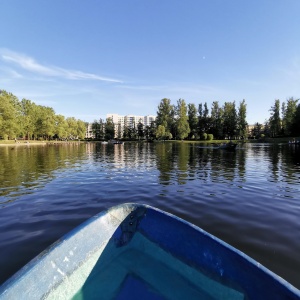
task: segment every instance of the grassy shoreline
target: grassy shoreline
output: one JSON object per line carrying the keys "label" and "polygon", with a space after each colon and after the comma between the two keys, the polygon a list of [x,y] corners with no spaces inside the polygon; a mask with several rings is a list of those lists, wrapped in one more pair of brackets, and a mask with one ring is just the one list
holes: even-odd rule
{"label": "grassy shoreline", "polygon": [[[13,140],[0,140],[0,146],[11,146],[34,145],[40,145],[63,144],[69,144],[87,142],[92,142],[96,143],[101,141],[47,141],[23,140],[19,140],[16,142]],[[293,137],[283,137],[279,138],[270,138],[260,139],[238,140],[233,140],[233,142],[238,143],[270,143],[274,144],[283,143],[288,143],[291,139],[292,141]],[[165,141],[154,141],[157,142],[171,142],[180,143],[211,144],[215,144],[226,143],[230,141],[228,140],[182,140],[184,141],[178,140],[167,140]],[[129,141],[132,142],[140,142],[138,141]]]}
{"label": "grassy shoreline", "polygon": [[0,140],[0,146],[15,146],[34,145],[41,145],[60,144],[66,144],[81,143],[83,141],[46,141],[24,140],[19,140],[16,142],[13,140]]}

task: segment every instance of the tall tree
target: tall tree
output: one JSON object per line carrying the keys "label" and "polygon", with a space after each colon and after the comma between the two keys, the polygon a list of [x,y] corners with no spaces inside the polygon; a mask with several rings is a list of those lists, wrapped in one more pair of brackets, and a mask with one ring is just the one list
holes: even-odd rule
{"label": "tall tree", "polygon": [[117,128],[117,138],[120,139],[123,137],[122,127],[121,122],[119,122]]}
{"label": "tall tree", "polygon": [[205,131],[204,127],[203,110],[203,105],[201,102],[198,106],[198,135],[201,136],[202,136],[202,135]]}
{"label": "tall tree", "polygon": [[165,127],[162,125],[158,125],[158,126],[156,130],[156,138],[159,139],[165,139],[166,135]]}
{"label": "tall tree", "polygon": [[22,125],[23,123],[22,129],[22,133],[23,137],[25,137],[30,140],[34,135],[37,135],[37,129],[38,124],[37,121],[39,116],[38,107],[37,105],[30,100],[22,98],[21,105]]}
{"label": "tall tree", "polygon": [[212,104],[211,111],[211,127],[212,125],[211,131],[214,137],[218,139],[220,139],[223,135],[223,110],[219,105],[218,101],[214,101]]}
{"label": "tall tree", "polygon": [[55,118],[56,119],[55,124],[55,134],[57,138],[62,139],[66,139],[67,137],[67,123],[65,117],[62,115],[56,115]]}
{"label": "tall tree", "polygon": [[295,111],[292,127],[292,134],[295,136],[300,136],[300,105],[299,103],[296,109],[296,113]]}
{"label": "tall tree", "polygon": [[129,136],[129,138],[133,140],[137,139],[137,136],[138,134],[135,121],[134,121],[131,126],[130,126],[128,130]]}
{"label": "tall tree", "polygon": [[192,139],[197,139],[198,137],[197,130],[198,126],[197,109],[195,105],[196,104],[188,104],[188,121],[190,129],[189,138]]}
{"label": "tall tree", "polygon": [[207,104],[207,102],[204,103],[203,118],[203,122],[204,132],[208,133],[210,131],[211,123],[210,125],[211,121],[209,114],[209,110]]}
{"label": "tall tree", "polygon": [[281,123],[281,131],[284,136],[286,133],[286,124],[284,116],[286,115],[286,103],[284,102],[282,102],[281,109],[281,114],[282,118]]}
{"label": "tall tree", "polygon": [[142,120],[139,120],[137,127],[137,134],[139,139],[143,139],[145,134],[144,133],[144,123],[143,125]]}
{"label": "tall tree", "polygon": [[223,118],[223,131],[224,137],[231,139],[235,138],[237,131],[237,115],[235,105],[235,101],[233,102],[225,102],[223,108],[223,113],[224,111]]}
{"label": "tall tree", "polygon": [[176,111],[177,113],[176,128],[177,126],[177,137],[182,140],[187,137],[190,131],[190,129],[188,121],[187,110],[187,106],[184,99],[179,99],[177,103]]}
{"label": "tall tree", "polygon": [[101,117],[99,120],[99,138],[100,140],[104,140],[105,138],[105,123],[103,119]]}
{"label": "tall tree", "polygon": [[126,125],[128,124],[124,124],[123,129],[123,137],[124,139],[128,139],[129,137],[129,127]]}
{"label": "tall tree", "polygon": [[108,140],[113,139],[115,136],[115,129],[114,125],[113,120],[112,118],[108,118],[106,119],[105,130],[105,139]]}
{"label": "tall tree", "polygon": [[[292,97],[287,100],[287,104],[285,105],[284,105],[284,109],[282,112],[282,121],[284,129],[284,134],[287,135],[291,135],[293,127],[295,115],[297,110],[297,103],[299,99],[295,99]],[[284,102],[282,103],[285,104]]]}
{"label": "tall tree", "polygon": [[260,138],[263,133],[263,125],[257,122],[258,123],[255,123],[251,133],[252,136],[256,138]]}
{"label": "tall tree", "polygon": [[20,131],[20,121],[19,123],[20,115],[20,109],[18,99],[12,94],[2,90],[1,92],[0,90],[0,135],[5,139],[15,138],[18,135]]}
{"label": "tall tree", "polygon": [[53,109],[54,108],[39,105],[37,106],[38,116],[37,121],[36,132],[40,138],[47,139],[49,139],[54,136],[55,132],[55,113]]}
{"label": "tall tree", "polygon": [[67,135],[68,139],[73,139],[77,138],[78,129],[78,125],[77,120],[73,117],[68,117],[67,119],[66,117],[67,129]]}
{"label": "tall tree", "polygon": [[92,131],[95,138],[96,139],[98,139],[96,140],[100,139],[100,121],[96,120],[94,120],[94,122],[92,124]]}
{"label": "tall tree", "polygon": [[85,138],[86,128],[87,126],[85,122],[81,120],[77,120],[77,138],[79,139],[83,139]]}
{"label": "tall tree", "polygon": [[247,130],[248,124],[246,120],[247,112],[247,108],[245,100],[243,99],[242,103],[241,101],[238,109],[237,124],[237,128],[239,137],[244,138],[248,137],[247,136]]}
{"label": "tall tree", "polygon": [[153,121],[149,124],[151,125],[146,127],[147,129],[146,138],[152,140],[156,139],[155,138],[155,133],[156,129],[155,126],[155,122]]}
{"label": "tall tree", "polygon": [[84,122],[73,118],[66,120],[65,121],[64,116],[55,114],[53,108],[39,105],[37,105],[30,100],[26,99],[19,101],[16,96],[3,90],[0,90],[0,136],[6,139],[22,136],[28,139],[33,139],[37,138],[46,139],[71,136],[82,137],[83,130],[85,135],[86,126]]}
{"label": "tall tree", "polygon": [[160,124],[161,125],[165,127],[166,135],[169,136],[170,134],[174,135],[174,107],[171,103],[170,99],[165,98],[163,99],[162,99],[158,107],[157,114],[156,122],[157,128]]}
{"label": "tall tree", "polygon": [[271,110],[271,115],[269,121],[271,134],[273,137],[279,135],[281,132],[281,126],[280,107],[280,100],[278,99],[276,99],[274,104],[275,105],[271,107],[270,112]]}
{"label": "tall tree", "polygon": [[95,139],[100,140],[104,140],[105,136],[105,124],[104,122],[100,117],[99,121],[95,120],[92,124],[92,130],[95,137]]}

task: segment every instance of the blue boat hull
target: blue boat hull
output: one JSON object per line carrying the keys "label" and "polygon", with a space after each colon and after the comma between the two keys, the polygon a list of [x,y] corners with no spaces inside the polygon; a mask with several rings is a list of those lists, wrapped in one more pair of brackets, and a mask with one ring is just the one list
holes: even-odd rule
{"label": "blue boat hull", "polygon": [[241,252],[201,229],[172,215],[146,205],[132,204],[124,204],[112,208],[95,216],[65,236],[23,268],[0,288],[0,299],[141,299],[300,299],[300,291]]}

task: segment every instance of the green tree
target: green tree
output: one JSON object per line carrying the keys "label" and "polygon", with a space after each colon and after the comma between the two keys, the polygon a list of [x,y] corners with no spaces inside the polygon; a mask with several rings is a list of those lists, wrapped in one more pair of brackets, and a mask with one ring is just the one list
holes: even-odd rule
{"label": "green tree", "polygon": [[299,103],[296,109],[296,113],[295,111],[292,127],[292,134],[295,136],[300,136],[300,105]]}
{"label": "green tree", "polygon": [[187,110],[187,106],[184,99],[179,99],[177,102],[176,113],[177,111],[177,118],[176,122],[177,132],[177,137],[182,140],[187,137],[190,132],[190,129],[188,121]]}
{"label": "green tree", "polygon": [[264,133],[263,129],[263,125],[257,122],[258,123],[255,123],[251,133],[253,137],[258,138],[260,138],[263,133]]}
{"label": "green tree", "polygon": [[92,124],[92,131],[94,136],[96,140],[100,140],[100,121],[96,120],[94,120]]}
{"label": "green tree", "polygon": [[197,109],[195,105],[196,104],[188,104],[188,121],[190,129],[189,138],[190,139],[197,139],[198,137],[198,135],[197,130],[198,126]]}
{"label": "green tree", "polygon": [[128,131],[129,135],[129,138],[133,140],[137,139],[137,130],[134,122],[131,127],[130,126]]}
{"label": "green tree", "polygon": [[8,139],[15,138],[19,135],[21,129],[20,126],[20,107],[18,99],[12,94],[2,90],[1,92],[0,90],[0,134],[4,139]]}
{"label": "green tree", "polygon": [[219,105],[218,101],[214,101],[212,104],[211,111],[211,131],[214,137],[215,136],[217,139],[221,139],[223,135],[223,110]]}
{"label": "green tree", "polygon": [[38,116],[36,126],[36,132],[39,137],[45,139],[49,139],[54,136],[55,132],[55,113],[53,109],[54,108],[39,105],[38,107],[37,105],[37,112]]}
{"label": "green tree", "polygon": [[287,135],[292,135],[294,120],[297,109],[297,103],[299,99],[296,100],[292,97],[287,100],[287,104],[285,105],[284,101],[283,103],[282,110],[282,122],[284,130],[284,134]]}
{"label": "green tree", "polygon": [[166,136],[170,136],[169,133],[172,133],[173,137],[174,135],[174,128],[175,130],[174,123],[174,117],[175,111],[174,107],[171,103],[170,99],[166,98],[162,99],[158,107],[156,121],[157,128],[160,125],[164,126],[166,132]]}
{"label": "green tree", "polygon": [[103,140],[105,137],[105,124],[104,122],[100,117],[99,121],[95,120],[94,121],[92,124],[92,129],[95,139],[99,140]]}
{"label": "green tree", "polygon": [[99,138],[100,140],[104,140],[105,138],[105,124],[104,120],[100,118],[99,123],[100,126],[99,131]]}
{"label": "green tree", "polygon": [[121,124],[119,121],[117,128],[117,138],[120,139],[123,137],[122,128]]}
{"label": "green tree", "polygon": [[247,107],[244,99],[240,104],[238,110],[237,123],[238,121],[237,126],[238,136],[244,139],[247,137],[247,130],[248,124],[246,120],[247,111]]}
{"label": "green tree", "polygon": [[211,123],[210,125],[211,121],[209,114],[209,110],[206,102],[204,103],[203,118],[203,126],[204,132],[208,132],[210,131]]}
{"label": "green tree", "polygon": [[166,135],[166,131],[164,126],[162,125],[158,125],[156,132],[156,138],[159,139],[165,139]]}
{"label": "green tree", "polygon": [[149,140],[154,140],[156,136],[156,128],[155,123],[153,120],[150,125],[151,126],[146,126],[145,133],[146,139]]}
{"label": "green tree", "polygon": [[106,119],[105,130],[105,139],[108,140],[113,139],[115,136],[115,128],[112,118],[108,118]]}
{"label": "green tree", "polygon": [[144,139],[145,134],[144,129],[144,125],[140,119],[137,126],[137,134],[139,139]]}
{"label": "green tree", "polygon": [[65,117],[62,115],[56,115],[55,118],[55,134],[56,138],[62,139],[66,139],[67,137],[67,123]]}
{"label": "green tree", "polygon": [[212,139],[213,141],[214,136],[213,138],[213,134],[208,134],[207,136],[207,140],[211,141]]}
{"label": "green tree", "polygon": [[77,120],[77,138],[79,139],[83,139],[85,138],[86,128],[87,126],[85,122],[81,120]]}
{"label": "green tree", "polygon": [[127,125],[125,124],[124,123],[123,132],[123,137],[124,139],[128,139],[129,137],[129,129]]}
{"label": "green tree", "polygon": [[202,135],[205,131],[204,127],[203,110],[203,106],[201,102],[198,106],[198,135],[201,136],[202,136]]}
{"label": "green tree", "polygon": [[38,107],[35,103],[30,100],[26,99],[23,98],[21,102],[21,118],[23,126],[22,127],[22,133],[23,137],[25,137],[30,140],[33,136],[37,134],[37,128],[38,124],[37,122],[39,114],[38,113]]}
{"label": "green tree", "polygon": [[237,115],[235,105],[235,101],[233,102],[225,102],[223,108],[223,131],[224,137],[231,139],[235,138],[237,131]]}
{"label": "green tree", "polygon": [[284,117],[286,114],[286,103],[284,102],[282,102],[281,109],[281,114],[282,118],[281,123],[281,131],[284,136],[286,133],[286,124],[285,120],[286,121]]}
{"label": "green tree", "polygon": [[67,138],[72,140],[77,138],[78,128],[77,120],[73,117],[68,117],[67,119],[66,117],[67,127]]}
{"label": "green tree", "polygon": [[200,136],[204,133],[206,133],[210,131],[211,127],[211,118],[209,115],[209,110],[206,102],[205,102],[203,107],[202,103],[199,104],[198,109],[198,132]]}
{"label": "green tree", "polygon": [[280,100],[278,99],[276,99],[274,104],[275,105],[271,107],[270,112],[271,110],[271,115],[269,120],[270,126],[271,136],[274,136],[272,137],[279,135],[281,132],[281,126],[280,107]]}
{"label": "green tree", "polygon": [[265,121],[263,133],[264,136],[269,137],[271,136],[271,132],[270,123],[269,121]]}

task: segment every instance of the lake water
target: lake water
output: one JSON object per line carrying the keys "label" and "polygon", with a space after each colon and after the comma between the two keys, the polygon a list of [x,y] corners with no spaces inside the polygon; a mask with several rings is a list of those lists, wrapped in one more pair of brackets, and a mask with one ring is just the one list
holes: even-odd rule
{"label": "lake water", "polygon": [[36,146],[32,145],[0,146],[0,284],[30,260],[63,235],[93,215],[114,205],[126,202],[135,202],[149,204],[174,214],[191,222],[246,253],[300,289],[300,146],[283,144],[241,144],[235,152],[216,149],[209,145],[190,143],[127,143],[120,145],[103,145],[99,143],[82,143]]}

